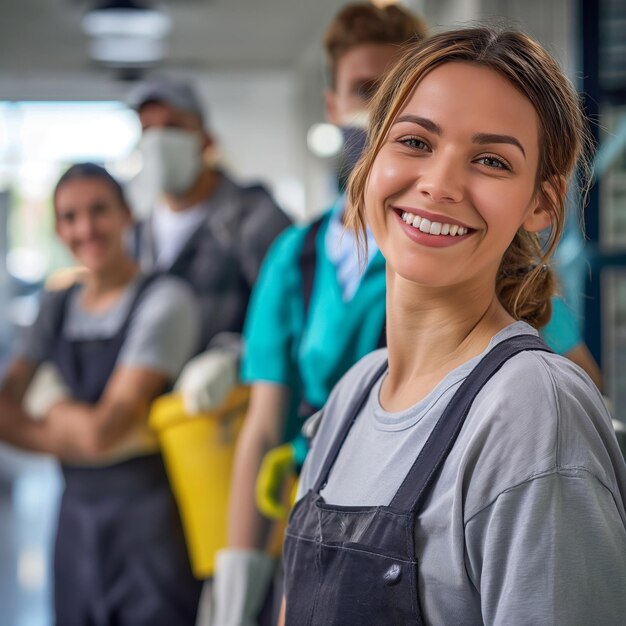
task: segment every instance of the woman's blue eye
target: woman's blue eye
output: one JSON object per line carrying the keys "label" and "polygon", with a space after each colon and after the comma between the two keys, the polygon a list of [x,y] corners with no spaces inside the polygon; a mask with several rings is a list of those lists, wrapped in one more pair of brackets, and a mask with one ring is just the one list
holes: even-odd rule
{"label": "woman's blue eye", "polygon": [[424,150],[428,149],[428,144],[424,141],[416,137],[405,138],[400,140],[400,142],[408,147],[413,148],[417,150]]}
{"label": "woman's blue eye", "polygon": [[486,156],[479,159],[478,158],[478,162],[483,164],[490,168],[506,170],[510,170],[510,167],[503,161],[495,157]]}

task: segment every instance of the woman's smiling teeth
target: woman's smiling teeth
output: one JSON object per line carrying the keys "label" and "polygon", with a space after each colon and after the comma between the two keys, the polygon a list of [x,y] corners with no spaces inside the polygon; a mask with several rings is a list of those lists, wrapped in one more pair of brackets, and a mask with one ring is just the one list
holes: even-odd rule
{"label": "woman's smiling teeth", "polygon": [[402,219],[408,224],[420,230],[421,232],[432,235],[438,235],[461,236],[467,234],[468,228],[457,225],[437,222],[431,222],[430,220],[412,214],[408,212],[402,212]]}

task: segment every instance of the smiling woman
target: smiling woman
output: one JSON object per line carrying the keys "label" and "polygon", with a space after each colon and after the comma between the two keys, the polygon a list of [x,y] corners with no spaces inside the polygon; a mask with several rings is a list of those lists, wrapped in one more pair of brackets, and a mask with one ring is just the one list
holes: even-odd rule
{"label": "smiling woman", "polygon": [[132,222],[132,216],[119,183],[103,169],[89,164],[84,164],[70,169],[61,177],[54,191],[53,198],[55,210],[55,229],[59,238],[80,265],[97,274],[101,280],[113,280],[120,271],[134,274],[136,270],[133,260],[127,254],[124,247],[124,235]]}
{"label": "smiling woman", "polygon": [[[365,357],[344,376],[330,396],[301,476],[299,499],[291,515],[285,543],[286,624],[553,624],[557,625],[622,624],[626,608],[623,582],[626,578],[626,469],[602,397],[586,374],[571,362],[552,353],[536,332],[548,320],[555,281],[547,264],[562,230],[567,183],[587,145],[586,124],[575,93],[552,58],[535,42],[522,33],[478,28],[441,33],[411,48],[387,76],[373,103],[368,146],[351,179],[348,220],[364,242],[366,222],[387,262],[387,348]],[[547,249],[542,250],[537,233],[550,226]]]}
{"label": "smiling woman", "polygon": [[[368,221],[387,260],[400,276],[421,284],[436,286],[455,285],[469,279],[478,272],[487,288],[491,288],[505,251],[520,227],[536,233],[550,224],[550,216],[534,186],[539,158],[539,126],[533,106],[507,79],[490,69],[463,62],[453,62],[436,67],[422,79],[393,124],[373,163],[364,197]],[[459,226],[455,235],[441,235],[444,224]],[[409,225],[401,219],[403,212],[420,219]],[[503,211],[503,197],[507,208]]]}
{"label": "smiling woman", "polygon": [[[191,574],[178,514],[154,434],[149,430],[146,417],[151,402],[168,388],[197,345],[200,325],[197,304],[190,288],[172,277],[142,274],[124,246],[124,238],[132,218],[119,184],[106,170],[96,164],[84,163],[71,167],[58,182],[54,194],[56,233],[84,270],[81,280],[65,290],[45,292],[38,317],[10,364],[0,387],[0,440],[28,450],[52,454],[61,461],[65,486],[61,502],[55,549],[54,579],[56,623],[61,624],[113,623],[131,625],[190,624],[194,621],[201,584]],[[47,402],[40,402],[35,415],[23,400],[39,366],[45,363],[54,365],[64,383],[61,389],[47,389]]]}

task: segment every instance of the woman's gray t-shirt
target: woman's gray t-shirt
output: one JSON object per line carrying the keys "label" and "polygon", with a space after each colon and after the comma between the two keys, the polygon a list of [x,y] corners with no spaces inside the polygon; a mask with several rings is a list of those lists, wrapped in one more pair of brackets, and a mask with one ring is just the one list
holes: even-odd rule
{"label": "woman's gray t-shirt", "polygon": [[[130,319],[123,345],[115,365],[153,370],[174,381],[187,361],[197,349],[200,335],[200,317],[197,301],[191,289],[179,279],[160,275],[145,288]],[[111,338],[118,332],[127,319],[142,278],[139,274],[126,287],[117,301],[102,313],[85,310],[81,303],[82,285],[69,294],[60,332],[64,338],[72,340],[87,340]],[[58,315],[61,293],[47,291],[43,296],[39,314],[35,323],[27,332],[18,353],[21,357],[39,365],[48,359],[58,324]],[[156,451],[158,447],[155,433],[149,428],[146,414],[145,419],[135,421],[123,437],[97,461],[97,466]]]}
{"label": "woman's gray t-shirt", "polygon": [[[602,397],[583,371],[563,357],[544,352],[524,352],[510,359],[478,394],[457,440],[418,519],[415,530],[419,571],[420,602],[427,624],[577,625],[626,623],[626,469]],[[485,352],[449,373],[426,398],[404,411],[390,414],[379,405],[381,379],[376,383],[345,442],[321,494],[329,504],[349,506],[388,506],[449,400]],[[325,407],[323,417],[301,476],[300,495],[312,487],[330,446],[337,435],[350,404],[387,357],[386,350],[380,350],[359,361],[336,386]],[[510,336],[536,331],[520,321],[497,333],[487,349]]]}
{"label": "woman's gray t-shirt", "polygon": [[[160,276],[147,286],[132,316],[124,343],[117,360],[117,364],[151,369],[164,374],[173,380],[197,348],[200,332],[200,319],[197,301],[190,288],[180,280],[174,277]],[[81,304],[82,286],[74,290],[70,295],[61,331],[66,339],[104,339],[114,336],[126,320],[141,279],[139,274],[125,289],[116,303],[104,312],[86,311]],[[37,363],[46,360],[56,328],[54,299],[59,297],[58,293],[46,292],[43,297],[39,315],[35,323],[27,332],[19,352],[22,357]]]}

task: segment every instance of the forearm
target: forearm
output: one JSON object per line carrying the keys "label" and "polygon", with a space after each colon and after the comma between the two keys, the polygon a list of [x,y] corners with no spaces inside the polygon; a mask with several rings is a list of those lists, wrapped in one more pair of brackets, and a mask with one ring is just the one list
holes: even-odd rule
{"label": "forearm", "polygon": [[261,549],[265,547],[270,523],[257,509],[256,500],[256,480],[265,454],[272,448],[279,444],[289,399],[289,390],[286,386],[267,383],[257,383],[253,385],[248,413],[244,422],[244,426],[237,442],[229,508],[228,545],[234,548]]}
{"label": "forearm", "polygon": [[33,418],[18,404],[5,397],[2,401],[0,427],[0,439],[14,446],[30,451],[51,454],[65,462],[77,463],[97,461],[105,455],[129,429],[129,420],[124,420],[122,415],[117,419],[111,419],[109,407],[100,407],[73,401],[62,401],[53,406],[43,420]]}
{"label": "forearm", "polygon": [[237,443],[229,509],[227,548],[217,553],[214,583],[214,624],[254,624],[266,594],[274,566],[273,559],[264,551],[269,523],[257,510],[255,496],[257,476],[263,458],[267,450],[279,442],[289,394],[288,387],[267,383],[255,383],[252,388],[250,402],[243,428]]}
{"label": "forearm", "polygon": [[129,431],[147,411],[147,407],[131,407],[122,403],[112,402],[105,402],[92,405],[71,400],[58,403],[49,412],[45,420],[53,431],[65,442],[74,455],[78,454],[85,459],[96,460],[104,456],[127,435]]}
{"label": "forearm", "polygon": [[79,431],[66,428],[60,421],[36,420],[30,415],[18,404],[5,397],[1,400],[0,439],[4,442],[28,451],[51,454],[63,461],[79,461],[89,457],[86,441]]}
{"label": "forearm", "polygon": [[[42,420],[33,420],[24,409],[22,404],[6,393],[0,393],[0,439],[24,449],[53,454],[63,461],[74,462],[96,462],[106,458],[111,449],[117,444],[146,417],[150,403],[163,389],[167,382],[167,375],[152,370],[135,367],[118,367],[110,378],[98,403],[89,404],[71,400],[63,400],[53,405]],[[14,373],[13,378],[21,378]]]}
{"label": "forearm", "polygon": [[281,603],[278,621],[278,626],[285,626],[286,622],[286,599],[284,595],[283,595]]}
{"label": "forearm", "polygon": [[256,481],[263,457],[272,446],[272,442],[264,438],[258,437],[256,432],[252,429],[247,430],[245,425],[237,445],[233,474],[229,507],[228,538],[228,547],[251,549],[264,549],[271,522],[259,512],[256,503]]}

